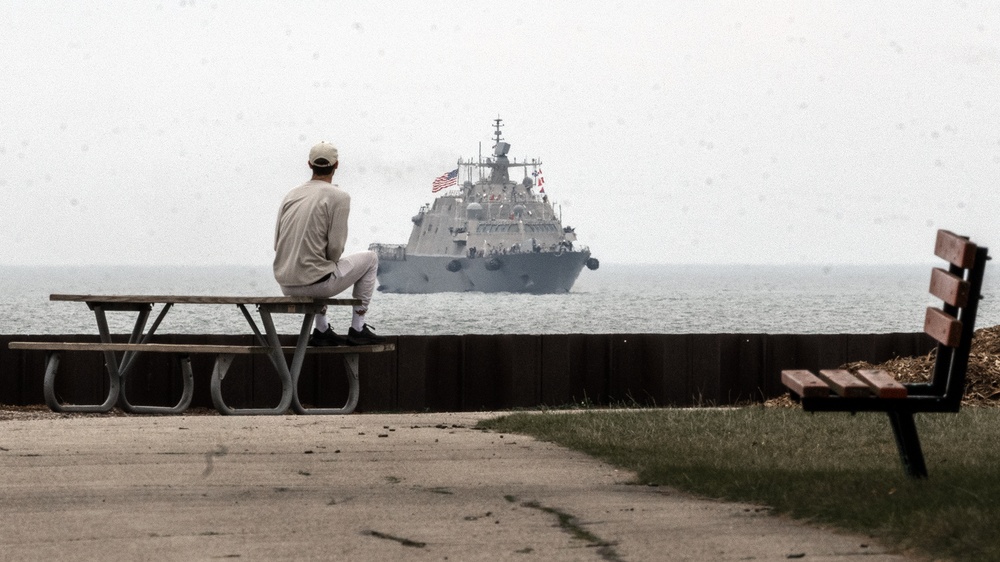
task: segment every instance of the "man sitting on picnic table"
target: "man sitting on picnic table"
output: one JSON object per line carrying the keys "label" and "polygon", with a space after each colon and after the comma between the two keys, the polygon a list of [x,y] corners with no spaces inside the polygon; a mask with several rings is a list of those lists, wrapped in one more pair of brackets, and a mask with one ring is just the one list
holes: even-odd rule
{"label": "man sitting on picnic table", "polygon": [[333,145],[322,141],[310,150],[308,164],[312,171],[312,179],[286,194],[279,210],[275,234],[274,275],[284,295],[320,298],[329,298],[353,286],[353,297],[360,300],[361,304],[353,307],[352,323],[346,337],[338,335],[330,327],[324,310],[316,316],[315,328],[309,341],[311,346],[364,345],[382,343],[387,339],[376,335],[364,320],[377,280],[378,257],[372,250],[342,256],[348,235],[350,195],[331,182],[339,164],[338,149]]}

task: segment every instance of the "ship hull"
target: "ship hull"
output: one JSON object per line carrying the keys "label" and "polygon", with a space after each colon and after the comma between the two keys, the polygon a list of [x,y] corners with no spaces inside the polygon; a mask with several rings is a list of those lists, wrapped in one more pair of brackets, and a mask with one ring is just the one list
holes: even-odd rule
{"label": "ship hull", "polygon": [[393,293],[484,292],[488,293],[499,292],[542,294],[565,293],[570,290],[590,256],[590,251],[566,251],[561,253],[547,252],[506,254],[473,258],[441,255],[407,255],[403,260],[380,260],[378,273],[379,291]]}

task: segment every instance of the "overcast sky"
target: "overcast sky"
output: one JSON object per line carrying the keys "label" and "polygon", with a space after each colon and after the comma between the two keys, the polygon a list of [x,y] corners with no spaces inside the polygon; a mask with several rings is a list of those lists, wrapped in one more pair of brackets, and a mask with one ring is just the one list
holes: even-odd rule
{"label": "overcast sky", "polygon": [[340,147],[341,167],[335,180],[353,195],[348,251],[367,249],[369,242],[406,243],[417,208],[432,200],[431,181],[465,158],[489,151],[493,119],[500,115],[513,158],[541,158],[548,193],[594,255],[606,263],[928,263],[935,229],[947,228],[1000,248],[1000,10],[995,3],[969,1],[585,2],[230,2],[221,0],[13,2],[0,2],[0,265],[71,264],[271,264],[276,208],[286,192],[307,179],[306,154],[313,143],[326,139]]}

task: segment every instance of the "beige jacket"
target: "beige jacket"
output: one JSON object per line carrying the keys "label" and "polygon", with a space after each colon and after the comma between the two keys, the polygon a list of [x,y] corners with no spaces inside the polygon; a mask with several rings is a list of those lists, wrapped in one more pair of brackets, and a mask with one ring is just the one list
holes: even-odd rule
{"label": "beige jacket", "polygon": [[350,195],[336,186],[320,180],[311,180],[289,192],[283,200],[279,212],[275,232],[275,257],[273,265],[275,279],[281,286],[299,286],[312,284],[329,273],[336,276],[336,264],[344,250],[348,234],[348,218],[350,210]]}

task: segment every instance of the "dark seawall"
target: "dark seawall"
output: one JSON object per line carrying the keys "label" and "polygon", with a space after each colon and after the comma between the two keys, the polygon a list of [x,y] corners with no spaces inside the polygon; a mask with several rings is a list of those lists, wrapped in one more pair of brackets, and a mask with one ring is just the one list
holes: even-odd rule
{"label": "dark seawall", "polygon": [[[885,334],[593,334],[534,335],[394,336],[397,351],[360,356],[360,411],[474,411],[578,404],[664,406],[725,405],[758,402],[784,394],[779,371],[794,368],[818,370],[862,360],[878,364],[892,358],[928,354],[934,342],[923,333],[893,333]],[[7,349],[9,341],[98,341],[97,336],[32,336],[0,335],[0,403],[14,405],[43,404],[44,352]],[[265,356],[236,356],[222,387],[228,404],[234,407],[262,407],[277,404],[281,384]],[[179,361],[170,354],[150,353],[138,358],[126,389],[132,404],[173,405],[182,393]],[[61,360],[56,388],[61,401],[69,403],[101,403],[106,395],[107,381],[101,352],[66,352]],[[336,355],[310,355],[306,360],[298,388],[302,402],[316,406],[340,406],[345,400],[347,388],[343,359]],[[208,389],[215,355],[192,354],[195,381],[194,407],[213,407]],[[198,335],[157,335],[158,343],[187,343],[253,345],[252,336]]]}

